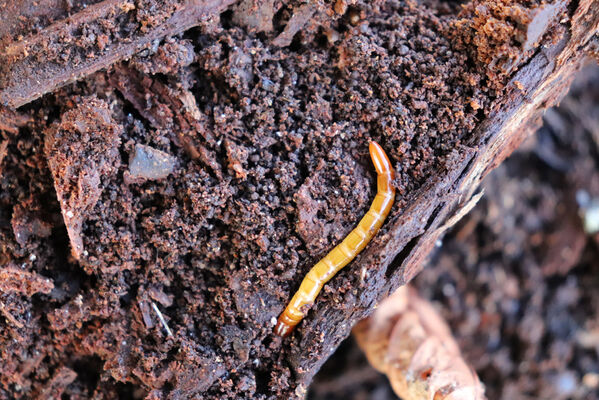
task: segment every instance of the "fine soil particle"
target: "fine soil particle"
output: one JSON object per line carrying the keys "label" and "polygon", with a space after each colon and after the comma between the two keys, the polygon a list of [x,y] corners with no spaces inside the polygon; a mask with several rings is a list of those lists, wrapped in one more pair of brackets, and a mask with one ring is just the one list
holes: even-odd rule
{"label": "fine soil particle", "polygon": [[[413,282],[419,292],[437,304],[459,342],[462,352],[479,374],[489,399],[599,399],[599,360],[596,349],[599,344],[597,298],[599,258],[599,234],[584,231],[585,207],[599,197],[599,100],[599,66],[582,71],[570,94],[557,109],[547,111],[543,127],[535,136],[487,178],[484,184],[485,195],[477,207],[457,225],[447,237],[428,265]],[[348,339],[326,363],[311,386],[310,399],[395,399],[385,378],[370,367],[353,342]]]}
{"label": "fine soil particle", "polygon": [[[402,208],[404,195],[418,188],[444,166],[444,157],[469,136],[502,89],[501,80],[484,72],[454,37],[468,36],[472,27],[460,31],[457,6],[427,1],[379,1],[336,5],[331,18],[332,4],[317,3],[315,20],[308,23],[307,11],[282,8],[275,14],[271,33],[238,27],[231,13],[221,15],[221,25],[187,31],[183,38],[173,38],[130,61],[51,94],[21,110],[31,119],[0,134],[0,260],[31,281],[27,289],[0,291],[5,328],[0,333],[0,394],[10,398],[49,396],[112,398],[119,396],[158,398],[277,398],[296,395],[295,370],[285,356],[297,348],[302,328],[286,342],[272,336],[273,322],[309,268],[357,224],[375,193],[375,174],[368,158],[368,142],[375,139],[387,152],[396,171],[397,199],[394,214]],[[138,148],[151,148],[177,166],[159,179],[132,179],[129,158]],[[356,283],[350,267],[329,283],[314,306],[327,302],[350,314],[341,297]],[[137,22],[159,23],[147,15],[137,14]]]}

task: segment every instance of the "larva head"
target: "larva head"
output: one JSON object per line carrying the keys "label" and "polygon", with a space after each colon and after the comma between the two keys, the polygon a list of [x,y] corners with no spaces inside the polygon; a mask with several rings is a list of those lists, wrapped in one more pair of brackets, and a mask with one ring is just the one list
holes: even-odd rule
{"label": "larva head", "polygon": [[377,143],[373,141],[369,145],[369,149],[372,160],[378,175],[379,174],[392,173],[393,171],[390,161],[382,147]]}

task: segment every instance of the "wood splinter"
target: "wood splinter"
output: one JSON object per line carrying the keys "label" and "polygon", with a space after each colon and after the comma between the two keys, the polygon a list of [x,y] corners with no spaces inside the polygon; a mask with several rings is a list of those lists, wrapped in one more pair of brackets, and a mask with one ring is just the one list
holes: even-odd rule
{"label": "wood splinter", "polygon": [[370,154],[377,173],[377,193],[369,210],[350,234],[311,269],[305,277],[300,286],[285,310],[280,316],[274,329],[275,334],[284,337],[288,336],[294,328],[304,317],[325,283],[329,281],[335,274],[354,259],[366,246],[379,230],[390,211],[395,197],[395,189],[393,185],[394,173],[390,161],[381,146],[375,142],[371,142],[369,146]]}

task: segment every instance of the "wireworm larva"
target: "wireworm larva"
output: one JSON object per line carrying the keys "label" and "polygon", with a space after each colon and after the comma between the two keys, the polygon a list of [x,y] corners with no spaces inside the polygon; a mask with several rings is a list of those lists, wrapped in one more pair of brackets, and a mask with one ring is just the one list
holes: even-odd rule
{"label": "wireworm larva", "polygon": [[392,184],[394,173],[390,161],[381,146],[375,142],[371,142],[369,146],[370,155],[377,173],[377,193],[369,210],[350,234],[311,269],[305,277],[300,286],[285,310],[280,316],[274,330],[277,335],[284,337],[289,335],[294,328],[304,317],[325,283],[329,281],[336,273],[349,263],[360,253],[379,230],[390,211],[395,197],[395,189]]}

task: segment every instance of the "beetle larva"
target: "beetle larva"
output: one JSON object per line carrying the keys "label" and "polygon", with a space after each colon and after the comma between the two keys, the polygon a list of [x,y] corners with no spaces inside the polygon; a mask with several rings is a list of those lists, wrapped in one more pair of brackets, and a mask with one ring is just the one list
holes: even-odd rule
{"label": "beetle larva", "polygon": [[377,193],[369,210],[350,234],[311,269],[302,282],[298,290],[278,320],[274,330],[277,335],[284,337],[289,335],[294,328],[304,317],[325,283],[331,279],[336,273],[349,263],[360,253],[379,230],[390,211],[395,197],[395,189],[392,184],[394,173],[390,162],[382,147],[375,142],[371,142],[369,146],[370,154],[377,173]]}

